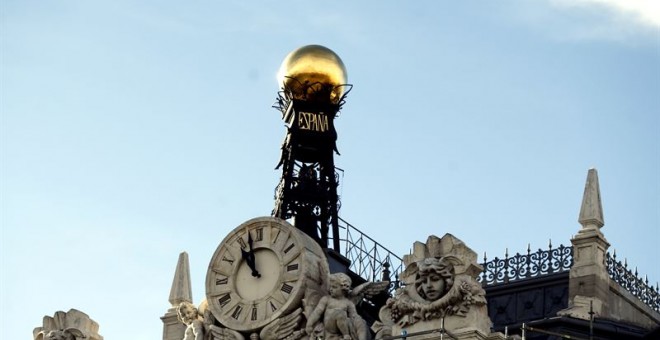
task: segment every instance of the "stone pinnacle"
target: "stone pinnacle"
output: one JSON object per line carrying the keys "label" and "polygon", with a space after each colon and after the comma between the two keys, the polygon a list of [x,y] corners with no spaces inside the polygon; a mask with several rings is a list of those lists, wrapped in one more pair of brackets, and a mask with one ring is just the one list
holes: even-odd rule
{"label": "stone pinnacle", "polygon": [[597,170],[594,168],[589,169],[584,191],[583,198],[578,221],[584,228],[588,228],[590,226],[594,226],[600,229],[604,224],[603,211],[601,201]]}
{"label": "stone pinnacle", "polygon": [[176,269],[169,297],[169,301],[173,306],[177,306],[182,302],[187,302],[192,303],[192,296],[190,275],[188,254],[185,252],[180,253]]}

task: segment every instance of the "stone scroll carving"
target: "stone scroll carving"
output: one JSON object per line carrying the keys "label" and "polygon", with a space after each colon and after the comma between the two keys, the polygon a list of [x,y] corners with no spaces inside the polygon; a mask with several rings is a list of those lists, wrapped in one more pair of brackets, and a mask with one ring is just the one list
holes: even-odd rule
{"label": "stone scroll carving", "polygon": [[76,309],[70,309],[68,312],[58,311],[52,316],[44,316],[42,326],[36,327],[33,331],[33,340],[39,340],[103,340],[102,336],[98,334],[99,325],[86,314]]}
{"label": "stone scroll carving", "polygon": [[413,254],[404,256],[405,269],[401,277],[402,285],[388,301],[379,314],[381,322],[377,322],[372,326],[377,338],[398,334],[405,329],[409,333],[434,329],[438,329],[443,325],[447,330],[466,329],[477,330],[484,334],[489,334],[491,323],[487,313],[485,292],[476,279],[482,269],[477,262],[477,255],[461,241],[449,233],[441,238],[430,236],[425,243],[415,242]]}

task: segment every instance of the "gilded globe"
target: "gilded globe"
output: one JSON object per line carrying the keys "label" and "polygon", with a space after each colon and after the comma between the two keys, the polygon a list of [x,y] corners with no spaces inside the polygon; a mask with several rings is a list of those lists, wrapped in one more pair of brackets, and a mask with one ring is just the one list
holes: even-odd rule
{"label": "gilded globe", "polygon": [[285,89],[289,90],[297,97],[308,97],[310,88],[309,85],[320,84],[330,88],[330,100],[334,102],[338,101],[344,93],[344,87],[339,85],[347,84],[347,73],[344,64],[337,54],[325,47],[320,45],[308,45],[299,48],[288,54],[282,63],[278,72],[277,77],[278,83],[282,85]]}

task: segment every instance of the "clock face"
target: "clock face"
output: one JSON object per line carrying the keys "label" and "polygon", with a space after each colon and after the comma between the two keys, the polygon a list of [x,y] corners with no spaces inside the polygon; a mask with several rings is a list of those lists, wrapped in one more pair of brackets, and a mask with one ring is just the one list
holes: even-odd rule
{"label": "clock face", "polygon": [[304,294],[305,281],[320,275],[324,271],[317,268],[322,264],[327,268],[323,252],[319,245],[305,234],[281,219],[269,217],[262,217],[245,222],[231,232],[221,243],[214,254],[209,265],[206,281],[206,292],[209,308],[218,321],[226,327],[240,331],[251,331],[261,328],[276,318],[297,308]]}

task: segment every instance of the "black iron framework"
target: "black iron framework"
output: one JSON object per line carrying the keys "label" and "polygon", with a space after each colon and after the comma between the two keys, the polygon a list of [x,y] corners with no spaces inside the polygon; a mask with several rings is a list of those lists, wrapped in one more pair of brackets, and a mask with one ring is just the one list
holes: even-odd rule
{"label": "black iron framework", "polygon": [[573,263],[573,248],[561,245],[554,249],[550,241],[548,250],[539,249],[535,252],[531,252],[529,244],[526,254],[517,253],[513,256],[509,258],[508,249],[505,253],[505,258],[500,258],[496,257],[490,261],[487,260],[486,254],[484,254],[483,272],[479,275],[478,280],[484,286],[497,284],[559,273],[569,271]]}
{"label": "black iron framework", "polygon": [[639,277],[636,267],[634,272],[628,268],[627,259],[622,263],[616,260],[616,251],[611,256],[609,252],[606,255],[606,264],[610,277],[613,280],[656,312],[660,312],[660,289],[656,283],[656,287],[649,285],[648,278],[643,279]]}
{"label": "black iron framework", "polygon": [[[342,85],[336,86],[320,83],[302,83],[293,78],[289,78],[295,85],[295,93],[289,87],[279,92],[277,103],[273,106],[280,111],[288,130],[282,146],[282,155],[277,168],[282,168],[282,176],[275,190],[275,206],[272,215],[287,220],[293,218],[295,226],[316,240],[324,248],[329,248],[329,241],[333,240],[332,248],[339,252],[339,238],[333,235],[339,234],[338,219],[338,212],[340,205],[339,197],[337,193],[338,177],[334,163],[334,154],[337,150],[336,145],[337,134],[334,125],[334,119],[338,114],[352,85]],[[338,100],[334,101],[328,99],[342,86],[348,89]]]}
{"label": "black iron framework", "polygon": [[376,241],[339,217],[340,226],[343,235],[339,240],[343,249],[339,252],[351,261],[350,269],[361,277],[373,281],[387,280],[393,282],[390,289],[394,289],[398,287],[398,279],[403,270],[403,262],[401,258],[384,247]]}

